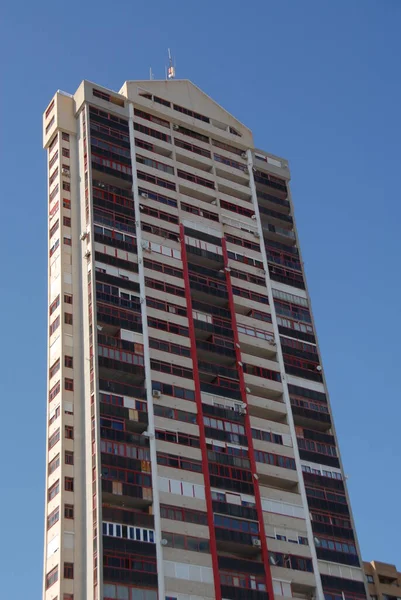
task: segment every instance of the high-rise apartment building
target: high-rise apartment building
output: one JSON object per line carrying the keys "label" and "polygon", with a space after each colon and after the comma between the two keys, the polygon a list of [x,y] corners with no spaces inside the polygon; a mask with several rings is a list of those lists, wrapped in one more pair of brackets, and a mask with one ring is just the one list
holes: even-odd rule
{"label": "high-rise apartment building", "polygon": [[376,561],[364,562],[364,569],[368,585],[368,591],[370,600],[401,600],[401,572],[398,572],[395,565]]}
{"label": "high-rise apartment building", "polygon": [[334,429],[295,226],[289,187],[290,174],[285,160],[255,148],[251,131],[189,81],[129,81],[116,93],[84,80],[74,95],[57,92],[44,114],[44,145],[48,153],[49,261],[48,439],[44,571],[44,600],[271,600],[275,599],[361,600],[366,597],[363,570]]}

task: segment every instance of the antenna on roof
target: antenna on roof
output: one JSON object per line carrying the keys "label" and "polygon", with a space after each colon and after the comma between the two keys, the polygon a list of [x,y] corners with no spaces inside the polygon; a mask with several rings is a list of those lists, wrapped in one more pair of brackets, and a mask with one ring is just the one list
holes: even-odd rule
{"label": "antenna on roof", "polygon": [[154,80],[154,75],[151,67],[150,66],[149,73],[149,78],[151,81]]}
{"label": "antenna on roof", "polygon": [[173,63],[173,59],[172,58],[170,49],[168,49],[168,54],[169,62],[167,70],[167,79],[174,79],[175,77],[175,67]]}

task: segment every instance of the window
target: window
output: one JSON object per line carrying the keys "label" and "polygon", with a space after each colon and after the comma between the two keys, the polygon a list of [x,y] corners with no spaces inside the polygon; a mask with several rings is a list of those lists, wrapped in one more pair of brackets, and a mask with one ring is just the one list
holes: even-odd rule
{"label": "window", "polygon": [[65,390],[69,391],[73,391],[74,389],[74,384],[73,379],[67,378],[65,378],[64,381],[65,384],[64,385]]}
{"label": "window", "polygon": [[368,583],[374,583],[374,579],[372,575],[368,575],[367,573],[366,578]]}
{"label": "window", "polygon": [[59,507],[58,507],[50,513],[47,518],[47,529],[50,529],[59,519]]}
{"label": "window", "polygon": [[67,426],[66,424],[65,429],[65,438],[68,439],[74,439],[74,430],[72,426]]}
{"label": "window", "polygon": [[209,118],[189,109],[185,108],[175,104],[173,104],[173,106],[174,110],[204,122],[209,123],[210,119]]}
{"label": "window", "polygon": [[196,184],[204,186],[214,190],[215,186],[214,182],[207,179],[190,173],[179,169],[177,171],[178,178],[179,177],[186,180]]}
{"label": "window", "polygon": [[69,193],[70,189],[70,184],[66,182],[63,182],[63,186],[62,186],[64,191],[68,191]]}
{"label": "window", "polygon": [[59,466],[60,464],[60,456],[59,454],[49,463],[48,468],[48,475],[52,474]]}
{"label": "window", "polygon": [[51,153],[57,143],[58,139],[58,135],[56,134],[53,139],[51,143],[50,142],[49,150],[49,154]]}
{"label": "window", "polygon": [[73,368],[73,357],[69,356],[65,356],[65,367],[69,368]]}
{"label": "window", "polygon": [[49,308],[49,315],[51,316],[55,311],[58,307],[60,303],[60,296],[58,295],[56,299],[52,302]]}
{"label": "window", "polygon": [[46,576],[46,589],[49,589],[52,585],[58,581],[58,566],[57,566],[49,572]]}
{"label": "window", "polygon": [[73,579],[74,577],[74,567],[73,563],[64,563],[64,578],[67,579]]}
{"label": "window", "polygon": [[68,304],[72,304],[73,303],[73,299],[72,295],[68,294],[64,294],[64,302]]}
{"label": "window", "polygon": [[65,490],[68,491],[74,491],[74,479],[71,477],[65,477]]}
{"label": "window", "polygon": [[58,328],[60,324],[60,318],[59,316],[50,324],[49,331],[49,335],[51,336]]}
{"label": "window", "polygon": [[47,134],[49,132],[55,121],[55,117],[53,116],[50,121],[46,127],[45,132]]}
{"label": "window", "polygon": [[208,525],[207,515],[205,512],[167,505],[161,505],[160,507],[161,517],[164,518],[178,521],[189,522],[204,525]]}
{"label": "window", "polygon": [[60,429],[58,428],[50,437],[48,441],[48,448],[49,450],[55,446],[56,444],[60,439]]}
{"label": "window", "polygon": [[69,217],[64,216],[63,219],[63,225],[67,227],[71,227],[71,218]]}
{"label": "window", "polygon": [[70,313],[65,313],[64,316],[64,320],[65,324],[73,325],[73,315]]}
{"label": "window", "polygon": [[69,135],[68,133],[64,133],[63,131],[62,136],[62,140],[67,141],[69,141]]}
{"label": "window", "polygon": [[65,451],[65,464],[73,465],[74,463],[74,453],[71,451]]}
{"label": "window", "polygon": [[57,396],[60,391],[60,381],[58,381],[51,389],[49,392],[49,402],[51,402]]}
{"label": "window", "polygon": [[70,504],[65,504],[64,509],[64,517],[68,519],[74,519],[74,506]]}
{"label": "window", "polygon": [[65,198],[63,198],[63,207],[69,209],[71,208],[71,201],[69,199]]}
{"label": "window", "polygon": [[51,169],[56,162],[58,158],[58,151],[56,151],[56,152],[52,157],[49,163],[48,168]]}
{"label": "window", "polygon": [[62,156],[65,157],[69,158],[70,157],[70,153],[69,149],[63,147],[62,150]]}
{"label": "window", "polygon": [[56,481],[48,490],[48,501],[50,502],[59,492],[59,480]]}

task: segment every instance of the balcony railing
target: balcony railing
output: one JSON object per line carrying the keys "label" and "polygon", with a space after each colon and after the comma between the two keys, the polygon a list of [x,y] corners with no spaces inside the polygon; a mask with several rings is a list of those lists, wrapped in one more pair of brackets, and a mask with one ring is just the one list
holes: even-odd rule
{"label": "balcony railing", "polygon": [[359,559],[357,555],[337,551],[324,548],[316,547],[317,558],[322,560],[344,564],[352,566],[360,566]]}
{"label": "balcony railing", "polygon": [[221,589],[222,597],[228,600],[269,600],[269,594],[265,591],[243,588],[225,585],[221,585]]}

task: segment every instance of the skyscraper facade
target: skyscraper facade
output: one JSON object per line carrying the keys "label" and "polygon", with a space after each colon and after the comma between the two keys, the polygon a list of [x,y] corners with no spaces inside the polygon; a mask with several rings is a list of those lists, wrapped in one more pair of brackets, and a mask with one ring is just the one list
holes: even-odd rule
{"label": "skyscraper facade", "polygon": [[127,81],[118,94],[85,80],[73,95],[58,91],[44,113],[44,145],[48,154],[49,274],[48,400],[46,502],[43,598],[47,600],[269,600],[277,599],[362,600],[366,597],[363,570],[332,418],[295,225],[289,185],[290,174],[286,160],[255,148],[251,131],[189,81]]}

